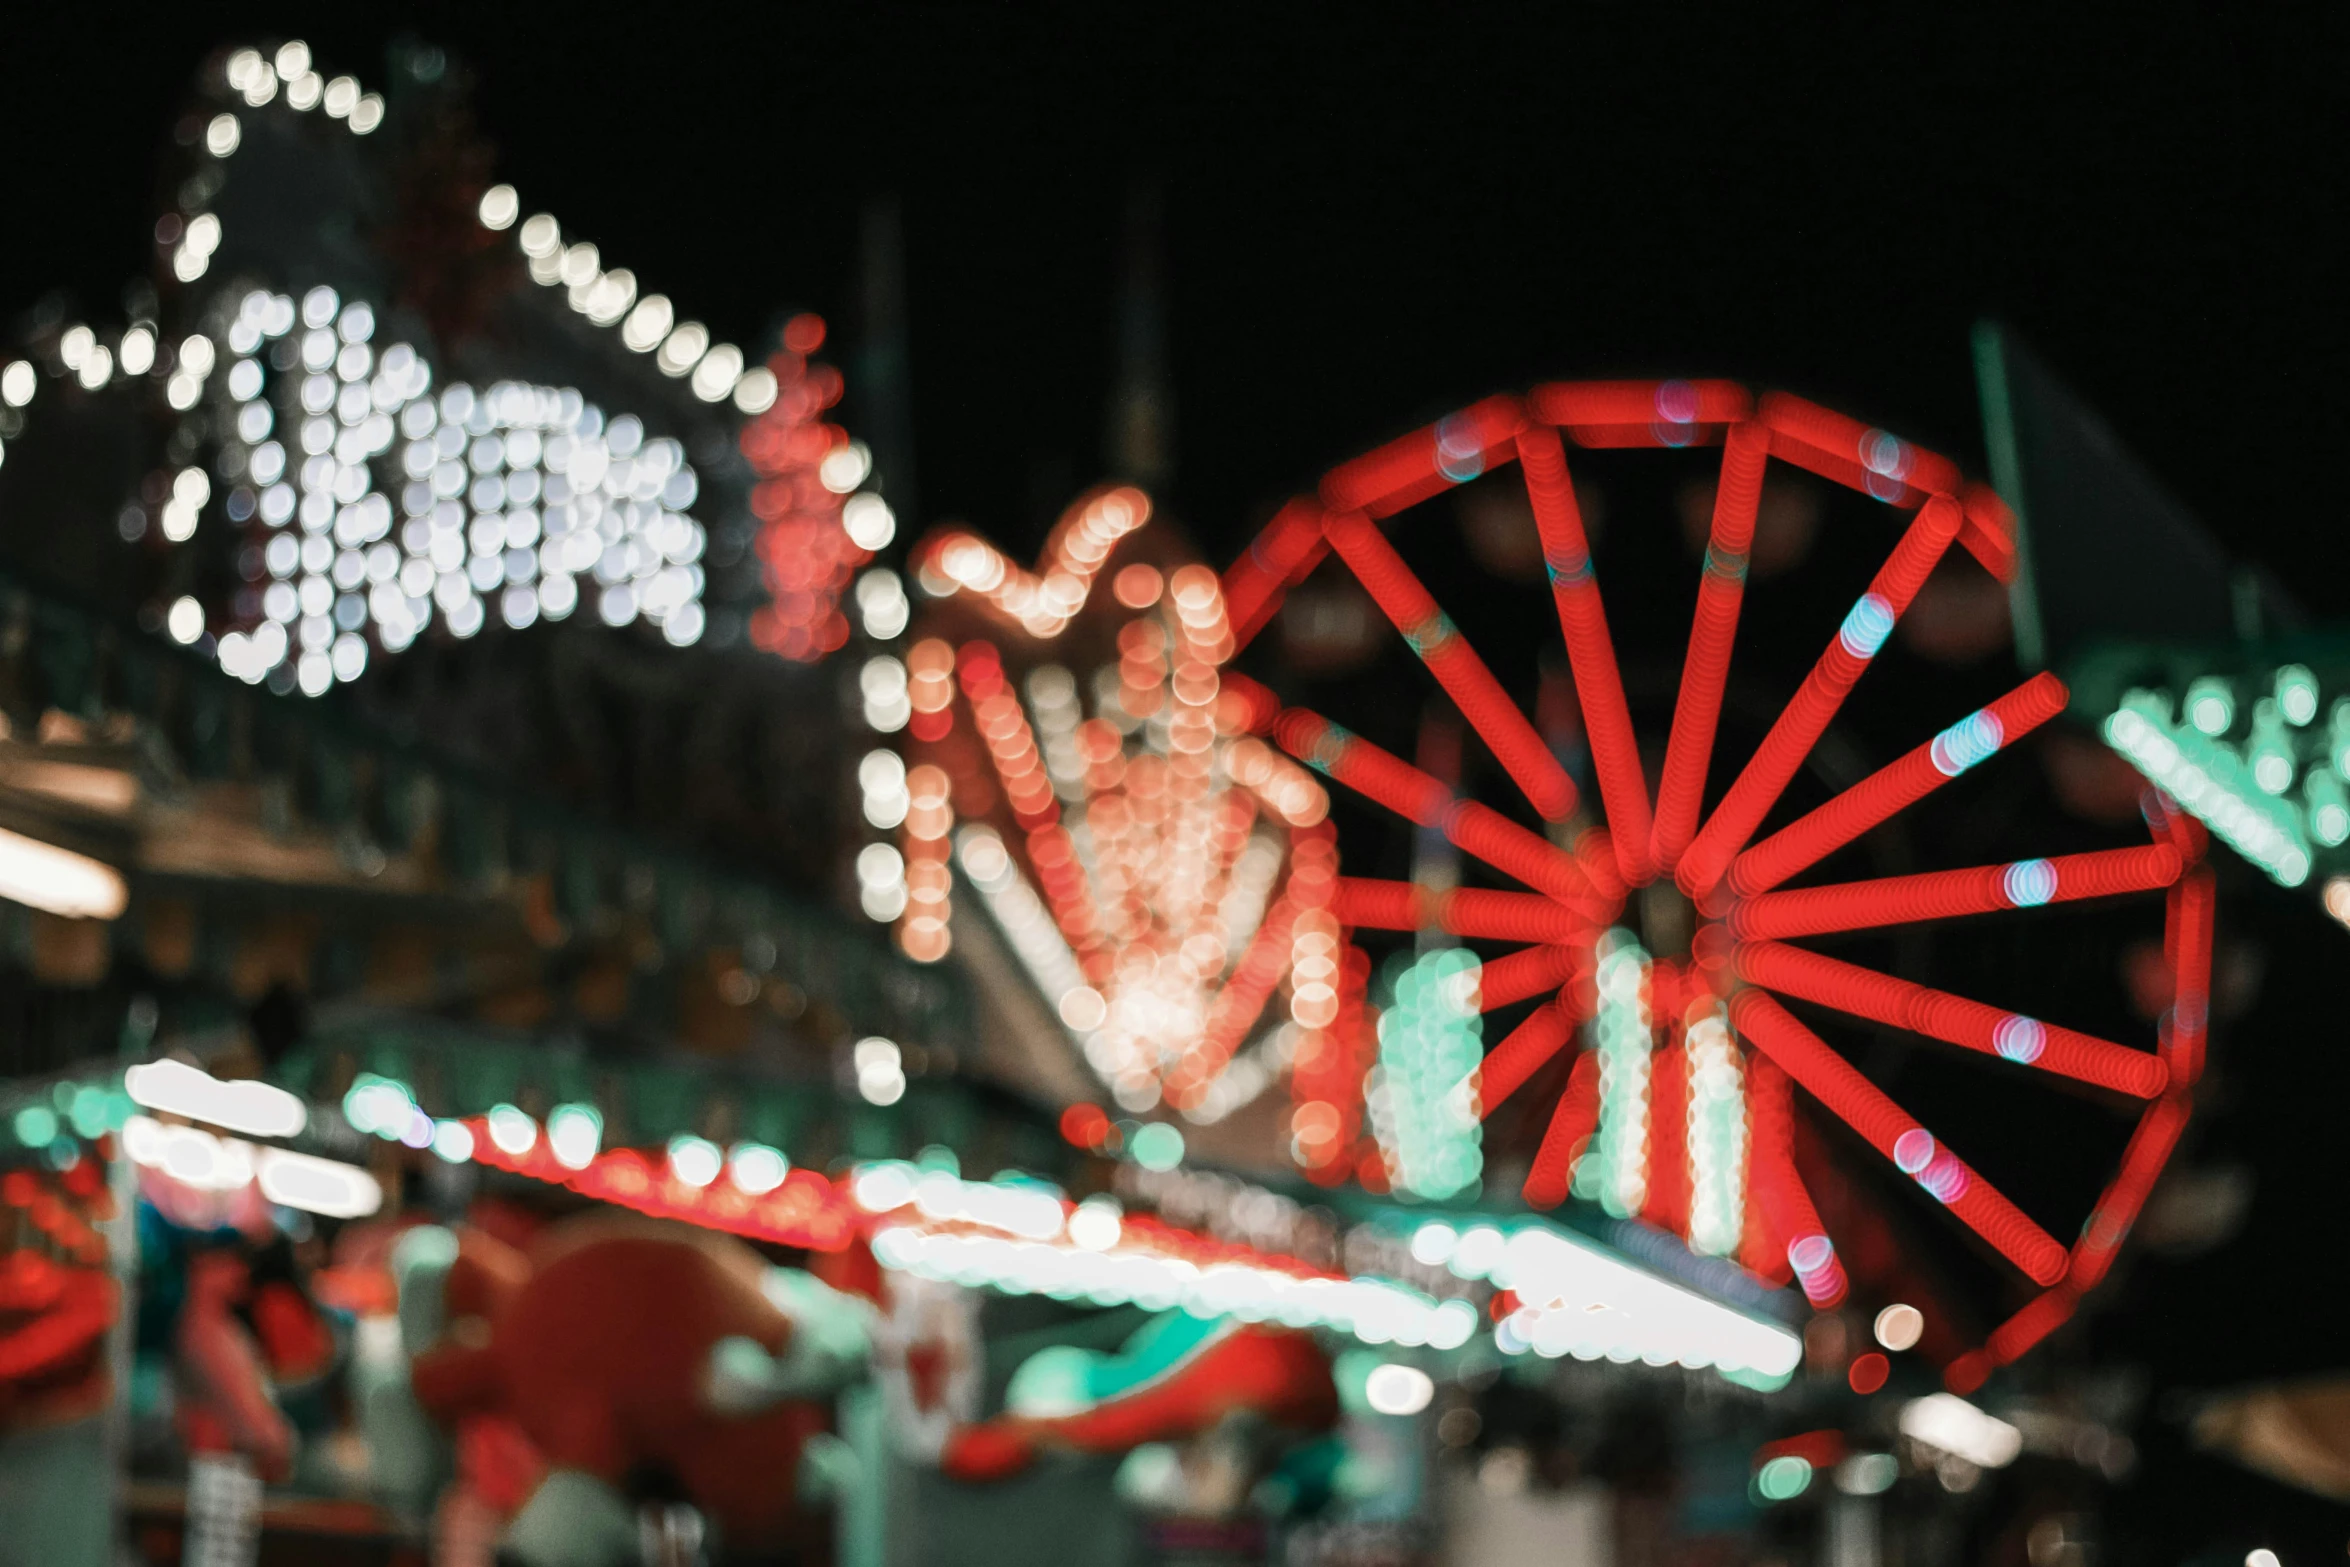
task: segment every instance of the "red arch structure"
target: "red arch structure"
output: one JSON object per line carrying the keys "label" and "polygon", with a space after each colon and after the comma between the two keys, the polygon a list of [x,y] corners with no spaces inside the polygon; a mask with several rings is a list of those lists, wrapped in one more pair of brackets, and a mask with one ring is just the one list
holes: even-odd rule
{"label": "red arch structure", "polygon": [[[1482,401],[1337,467],[1280,512],[1222,579],[1237,643],[1263,629],[1289,589],[1332,554],[1357,578],[1501,765],[1541,830],[1475,801],[1318,713],[1289,708],[1265,723],[1281,747],[1372,802],[1429,830],[1522,888],[1427,895],[1411,883],[1341,878],[1333,912],[1353,929],[1428,929],[1517,944],[1482,970],[1484,1008],[1549,998],[1492,1049],[1468,1088],[1487,1116],[1562,1052],[1576,1054],[1525,1188],[1538,1208],[1620,1174],[1617,1209],[1689,1233],[1688,1133],[1673,1112],[1689,1104],[1694,1039],[1726,1026],[1745,1114],[1737,1258],[1758,1275],[1796,1278],[1821,1306],[1842,1299],[1845,1275],[1792,1156],[1796,1109],[1837,1118],[1970,1229],[2028,1289],[2028,1303],[1945,1371],[1962,1392],[2043,1339],[2103,1276],[2187,1122],[2203,1050],[2214,907],[2202,829],[2156,795],[2147,797],[2147,845],[1855,882],[1789,887],[1830,855],[2006,749],[2065,707],[2066,687],[2043,672],[1807,813],[1758,838],[1766,819],[1937,563],[1956,545],[2004,580],[2015,570],[2010,511],[1943,457],[1801,398],[1715,381],[1553,383]],[[2174,1004],[2150,1049],[2093,1036],[1860,967],[1803,946],[1813,936],[2128,896],[2163,900]],[[2136,1126],[2101,1196],[2071,1244],[2049,1233],[1789,1011],[1791,998],[2083,1085]],[[1721,467],[1697,603],[1655,795],[1651,796],[1570,471],[1570,449],[1721,447]],[[1908,514],[1900,535],[1784,710],[1705,809],[1763,477],[1774,461],[1805,470]],[[1387,538],[1380,521],[1515,461],[1531,505],[1591,750],[1597,802],[1587,802],[1533,724]],[[1604,977],[1630,899],[1652,887],[1677,887],[1698,923],[1688,956]],[[1594,1015],[1614,1004],[1638,1043],[1629,1056],[1601,1051]],[[1645,1120],[1608,1145],[1608,1118]],[[1639,1075],[1640,1095],[1627,1097],[1610,1075]]]}

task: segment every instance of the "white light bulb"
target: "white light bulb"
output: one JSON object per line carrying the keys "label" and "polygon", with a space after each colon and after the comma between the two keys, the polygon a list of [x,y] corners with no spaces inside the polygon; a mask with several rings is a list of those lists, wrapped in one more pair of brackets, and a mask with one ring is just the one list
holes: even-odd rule
{"label": "white light bulb", "polygon": [[485,228],[501,231],[511,227],[519,215],[518,195],[513,185],[501,183],[492,187],[482,195],[478,208],[479,220]]}

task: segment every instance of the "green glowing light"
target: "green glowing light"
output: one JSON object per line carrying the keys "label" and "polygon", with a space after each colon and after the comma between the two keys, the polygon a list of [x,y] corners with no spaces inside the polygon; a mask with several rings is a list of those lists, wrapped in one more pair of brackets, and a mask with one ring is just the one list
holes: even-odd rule
{"label": "green glowing light", "polygon": [[2194,729],[2214,738],[2224,735],[2233,724],[2235,713],[2234,695],[2227,681],[2217,676],[2202,676],[2192,681],[2187,688],[2184,711],[2188,722]]}
{"label": "green glowing light", "polygon": [[55,1112],[45,1105],[31,1103],[19,1110],[14,1117],[12,1129],[18,1141],[29,1147],[45,1147],[58,1136],[59,1124]]}
{"label": "green glowing light", "polygon": [[343,1116],[353,1129],[389,1140],[398,1138],[408,1127],[415,1108],[413,1097],[406,1085],[398,1081],[362,1071],[355,1078],[343,1101]]}
{"label": "green glowing light", "polygon": [[2275,700],[2284,719],[2296,728],[2308,725],[2316,716],[2319,700],[2318,684],[2312,671],[2303,664],[2286,664],[2277,670],[2275,676]]}
{"label": "green glowing light", "polygon": [[1742,1177],[1746,1160],[1746,1108],[1740,1057],[1719,1007],[1687,1024],[1685,1048],[1689,1097],[1687,1114],[1691,1191],[1689,1239],[1692,1250],[1711,1255],[1727,1255],[1735,1251],[1742,1236],[1745,1207]]}
{"label": "green glowing light", "polygon": [[2291,736],[2275,699],[2263,698],[2255,707],[2247,755],[2255,785],[2270,795],[2283,795],[2290,787],[2296,769]]}
{"label": "green glowing light", "polygon": [[2335,847],[2350,839],[2350,793],[2336,775],[2327,770],[2311,769],[2305,777],[2303,784],[2303,802],[2312,835],[2322,846]]}
{"label": "green glowing light", "polygon": [[85,1139],[94,1139],[110,1129],[110,1096],[106,1090],[93,1085],[81,1085],[75,1089],[67,1113],[76,1134]]}
{"label": "green glowing light", "polygon": [[2227,747],[2192,729],[2173,725],[2167,699],[2159,693],[2131,690],[2101,727],[2105,739],[2118,752],[2224,840],[2283,886],[2299,886],[2309,877],[2313,852],[2292,802],[2263,792],[2245,762]]}
{"label": "green glowing light", "polygon": [[1756,1489],[1765,1500],[1773,1502],[1790,1500],[1803,1494],[1810,1486],[1813,1475],[1813,1466],[1800,1456],[1784,1455],[1767,1460],[1756,1474]]}
{"label": "green glowing light", "polygon": [[1590,1030],[1600,1067],[1600,1117],[1592,1150],[1576,1167],[1576,1195],[1597,1199],[1613,1216],[1630,1218],[1645,1206],[1649,1108],[1649,1078],[1653,1028],[1650,1010],[1651,958],[1631,932],[1618,928],[1607,933],[1597,946],[1596,984],[1598,1005]]}
{"label": "green glowing light", "polygon": [[1162,1172],[1176,1168],[1184,1157],[1185,1143],[1179,1129],[1164,1123],[1151,1123],[1138,1128],[1128,1144],[1134,1162],[1149,1170]]}
{"label": "green glowing light", "polygon": [[1434,1201],[1449,1198],[1475,1184],[1482,1175],[1481,1128],[1473,1105],[1457,1089],[1481,1065],[1480,961],[1465,949],[1447,948],[1429,952],[1391,969],[1393,1000],[1380,1017],[1378,1030],[1387,1149],[1396,1186]]}

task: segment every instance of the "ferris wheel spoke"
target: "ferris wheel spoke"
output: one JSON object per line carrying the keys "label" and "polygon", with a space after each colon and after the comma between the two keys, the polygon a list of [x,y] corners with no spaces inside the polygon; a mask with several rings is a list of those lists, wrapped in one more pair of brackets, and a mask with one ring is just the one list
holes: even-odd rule
{"label": "ferris wheel spoke", "polygon": [[1421,827],[1441,827],[1453,803],[1452,791],[1438,779],[1310,710],[1294,708],[1283,711],[1273,723],[1275,742],[1300,761]]}
{"label": "ferris wheel spoke", "polygon": [[1565,942],[1596,935],[1595,922],[1556,900],[1539,894],[1472,888],[1437,891],[1410,882],[1340,876],[1333,896],[1332,913],[1342,924],[1375,929],[1414,931],[1433,929],[1461,938],[1547,943]]}
{"label": "ferris wheel spoke", "polygon": [[1642,885],[1654,875],[1649,849],[1651,818],[1645,780],[1577,500],[1557,432],[1545,425],[1531,425],[1518,436],[1519,456],[1586,728],[1619,868],[1627,884]]}
{"label": "ferris wheel spoke", "polygon": [[1969,1352],[1953,1362],[1945,1379],[1954,1390],[1973,1391],[1972,1387],[1960,1387],[1968,1381],[1979,1387],[1978,1367],[1986,1373],[1991,1365],[2010,1364],[2071,1318],[2078,1306],[2078,1294],[2069,1286],[2057,1286],[2034,1298],[1990,1334],[1980,1349]]}
{"label": "ferris wheel spoke", "polygon": [[1473,1076],[1474,1099],[1481,1117],[1488,1117],[1567,1044],[1579,1019],[1569,992],[1563,992],[1557,1000],[1535,1010],[1487,1054]]}
{"label": "ferris wheel spoke", "polygon": [[1578,837],[1571,855],[1474,800],[1455,803],[1442,826],[1449,841],[1466,853],[1528,885],[1533,886],[1602,922],[1611,918],[1625,890],[1608,849],[1608,836],[1603,829],[1587,829]]}
{"label": "ferris wheel spoke", "polygon": [[1661,873],[1672,873],[1696,828],[1741,606],[1748,558],[1768,451],[1768,434],[1750,423],[1733,427],[1727,435],[1703,573],[1661,776],[1650,856]]}
{"label": "ferris wheel spoke", "polygon": [[1480,804],[1455,800],[1449,788],[1429,774],[1307,709],[1288,709],[1273,724],[1275,742],[1299,760],[1420,826],[1440,828],[1459,849],[1599,921],[1612,917],[1611,899],[1621,895],[1621,885],[1594,886],[1594,872],[1614,873],[1591,841],[1605,839],[1596,829],[1582,834],[1576,855],[1560,849]]}
{"label": "ferris wheel spoke", "polygon": [[1903,924],[2165,889],[2178,880],[2183,870],[2178,852],[2166,842],[2142,847],[2097,851],[1996,865],[1766,893],[1738,904],[1730,916],[1731,931],[1742,940],[1778,939]]}
{"label": "ferris wheel spoke", "polygon": [[1482,964],[1479,974],[1479,1011],[1490,1012],[1557,989],[1590,968],[1586,947],[1570,944],[1529,946]]}
{"label": "ferris wheel spoke", "polygon": [[1819,1101],[2036,1283],[2048,1286],[2063,1277],[2068,1261],[2064,1248],[1809,1030],[1762,991],[1742,990],[1731,1002],[1733,1026]]}
{"label": "ferris wheel spoke", "polygon": [[2063,710],[2069,695],[2061,679],[2044,672],[1846,790],[1786,828],[1740,854],[1731,866],[1730,885],[1743,897],[1762,893],[1809,867],[2009,745]]}
{"label": "ferris wheel spoke", "polygon": [[1962,516],[1956,502],[1937,494],[1919,511],[1796,693],[1682,857],[1677,879],[1685,890],[1698,894],[1716,885],[1785,788],[1954,537]]}
{"label": "ferris wheel spoke", "polygon": [[1565,821],[1575,809],[1578,794],[1566,771],[1470,645],[1367,514],[1357,510],[1329,517],[1324,528],[1330,543],[1450,697],[1539,815],[1550,821]]}
{"label": "ferris wheel spoke", "polygon": [[1814,1307],[1833,1307],[1844,1298],[1848,1281],[1795,1164],[1793,1153],[1793,1107],[1789,1077],[1768,1055],[1757,1053],[1749,1062],[1754,1136],[1750,1158],[1751,1184],[1761,1224],[1775,1257],[1753,1258],[1749,1268],[1761,1273],[1775,1272],[1773,1262],[1792,1273]]}
{"label": "ferris wheel spoke", "polygon": [[1595,1132],[1599,1113],[1599,1065],[1595,1053],[1586,1050],[1576,1056],[1565,1092],[1557,1103],[1521,1191],[1529,1206],[1543,1210],[1558,1207],[1567,1197],[1578,1158]]}
{"label": "ferris wheel spoke", "polygon": [[2200,862],[2208,850],[2209,834],[2206,828],[2161,791],[2150,786],[2140,795],[2141,809],[2158,838],[2169,840],[2189,863]]}
{"label": "ferris wheel spoke", "polygon": [[1732,963],[1739,978],[1774,992],[1905,1029],[1958,1046],[2143,1099],[2154,1099],[2168,1086],[2169,1072],[2158,1056],[1790,946],[1766,941],[1739,944]]}

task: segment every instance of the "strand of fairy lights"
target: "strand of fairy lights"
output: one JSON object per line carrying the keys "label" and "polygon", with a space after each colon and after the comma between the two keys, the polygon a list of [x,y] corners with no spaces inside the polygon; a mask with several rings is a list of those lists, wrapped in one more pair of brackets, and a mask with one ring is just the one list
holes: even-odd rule
{"label": "strand of fairy lights", "polygon": [[1595,1156],[1582,1162],[1576,1173],[1576,1194],[1596,1199],[1617,1218],[1639,1213],[1647,1197],[1648,1093],[1652,1032],[1649,990],[1651,971],[1648,955],[1628,931],[1612,931],[1597,966],[1598,1011],[1590,1029],[1599,1063],[1599,1118]]}
{"label": "strand of fairy lights", "polygon": [[[169,346],[148,322],[133,322],[110,350],[87,325],[68,326],[57,341],[58,369],[94,392],[117,376],[160,375],[171,408],[192,411],[211,386],[221,403],[223,499],[231,522],[280,528],[299,514],[306,533],[261,532],[239,559],[247,583],[216,646],[224,669],[256,683],[278,672],[310,695],[364,673],[371,648],[399,652],[436,616],[459,638],[481,629],[491,603],[509,627],[562,618],[588,598],[608,625],[645,617],[681,646],[703,634],[702,525],[682,512],[697,486],[674,441],[647,439],[629,415],[608,421],[571,389],[448,386],[433,398],[431,368],[405,343],[375,350],[373,307],[313,288],[296,313],[288,296],[248,292],[232,316]],[[537,282],[564,288],[571,307],[710,403],[730,402],[747,417],[744,450],[763,482],[753,509],[787,489],[822,497],[799,507],[795,549],[776,541],[777,518],[761,517],[770,591],[799,609],[772,563],[824,557],[835,563],[817,619],[828,625],[848,572],[890,541],[895,523],[878,494],[856,493],[872,467],[863,447],[813,416],[839,397],[838,373],[805,360],[823,333],[812,317],[795,318],[770,364],[751,365],[656,293],[639,296],[632,272],[604,268],[593,244],[564,242],[557,220],[543,213],[520,221],[516,239]],[[243,117],[280,99],[296,114],[319,110],[363,137],[382,124],[385,102],[349,77],[322,78],[297,39],[269,53],[242,47],[224,57],[220,85],[239,106],[212,115],[199,140],[215,165],[232,157],[247,139]],[[217,213],[171,213],[158,231],[181,283],[203,279],[223,237]],[[202,467],[182,467],[157,520],[168,542],[186,542],[215,488]],[[601,490],[593,479],[568,504],[549,493],[562,487],[566,443],[589,455],[599,438],[607,443]],[[39,369],[23,359],[0,367],[0,409],[24,408],[38,391]],[[480,198],[476,218],[487,231],[516,228],[521,208],[512,186],[495,185]],[[164,624],[178,641],[195,643],[211,628],[203,605],[184,597],[170,606]],[[818,655],[840,645],[833,633],[796,640],[758,623],[753,639],[791,657]],[[447,468],[461,453],[472,471],[455,477],[472,509],[452,512]],[[886,600],[895,575],[879,572],[864,589],[864,600]],[[407,505],[420,481],[437,491],[432,507]],[[332,532],[313,509],[311,496],[332,497]],[[504,485],[506,504],[479,505],[486,485]],[[886,603],[868,627],[888,625]]]}
{"label": "strand of fairy lights", "polygon": [[1122,1305],[1349,1333],[1365,1343],[1457,1349],[1475,1335],[1479,1314],[1467,1300],[1443,1300],[1385,1278],[1347,1275],[1123,1216],[1114,1202],[1100,1197],[1072,1206],[1055,1189],[1024,1181],[977,1182],[896,1162],[861,1166],[849,1185],[856,1205],[876,1217],[871,1247],[884,1267],[964,1285],[1108,1306]]}
{"label": "strand of fairy lights", "polygon": [[[902,948],[918,958],[942,956],[948,941],[950,862],[959,864],[1033,981],[1123,1107],[1139,1111],[1165,1101],[1196,1119],[1218,1119],[1276,1070],[1252,1051],[1236,1079],[1226,1075],[1284,982],[1298,1033],[1279,1040],[1286,1056],[1325,1054],[1320,1034],[1335,1021],[1332,954],[1339,928],[1323,913],[1336,879],[1321,789],[1299,768],[1228,719],[1220,670],[1234,646],[1217,576],[1197,566],[1121,579],[1120,602],[1137,613],[1118,632],[1118,659],[1086,687],[1062,667],[1046,663],[1015,683],[992,644],[925,639],[864,684],[869,718],[927,744],[946,738],[962,710],[1018,832],[954,826],[949,777],[935,762],[909,768],[894,750],[870,753],[859,769],[867,821],[901,834],[894,852],[862,852],[859,896],[869,916],[895,918]],[[1078,504],[1055,530],[1039,572],[1027,574],[968,532],[943,533],[917,553],[916,578],[930,595],[971,594],[1039,640],[1059,637],[1085,603],[1115,544],[1150,516],[1142,492],[1112,487]]]}

